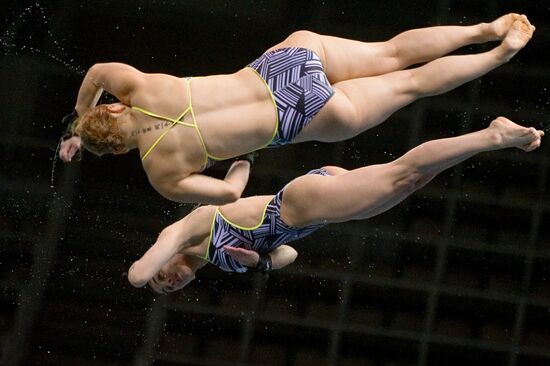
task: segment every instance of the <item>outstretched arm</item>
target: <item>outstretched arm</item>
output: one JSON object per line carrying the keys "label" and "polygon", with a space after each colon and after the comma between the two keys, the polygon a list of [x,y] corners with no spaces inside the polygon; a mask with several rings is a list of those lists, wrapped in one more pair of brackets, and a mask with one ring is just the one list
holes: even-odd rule
{"label": "outstretched arm", "polygon": [[186,236],[185,223],[185,219],[183,219],[164,229],[160,234],[154,245],[150,247],[144,255],[137,261],[133,263],[128,272],[128,279],[131,284],[136,287],[142,287],[160,270],[162,266],[188,243],[188,238]]}
{"label": "outstretched arm", "polygon": [[162,230],[156,241],[139,260],[133,263],[128,272],[128,279],[131,284],[136,287],[142,287],[155,275],[159,272],[163,265],[167,263],[173,256],[186,248],[199,243],[204,239],[204,235],[195,235],[192,233],[196,232],[197,222],[190,220],[191,214]]}
{"label": "outstretched arm", "polygon": [[[272,269],[280,269],[294,262],[297,257],[298,253],[293,247],[286,245],[282,245],[267,254],[271,257]],[[232,257],[240,263],[251,268],[256,268],[260,260],[260,255],[255,251],[242,248],[226,246],[225,251]]]}
{"label": "outstretched arm", "polygon": [[176,185],[168,185],[157,190],[167,198],[176,202],[189,203],[194,203],[199,202],[207,204],[221,205],[233,202],[240,198],[245,188],[249,178],[250,170],[250,163],[246,160],[237,160],[231,166],[223,180],[214,178],[201,174],[193,174],[183,179]]}

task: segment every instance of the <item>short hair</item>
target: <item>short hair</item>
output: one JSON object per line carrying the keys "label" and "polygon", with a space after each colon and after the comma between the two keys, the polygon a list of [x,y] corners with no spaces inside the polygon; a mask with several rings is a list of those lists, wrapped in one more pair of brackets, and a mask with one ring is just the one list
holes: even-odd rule
{"label": "short hair", "polygon": [[72,129],[73,134],[80,136],[83,146],[89,151],[99,156],[108,153],[114,153],[123,150],[125,146],[124,137],[118,126],[117,118],[113,117],[109,111],[107,105],[99,105],[88,110],[79,118],[74,123]]}

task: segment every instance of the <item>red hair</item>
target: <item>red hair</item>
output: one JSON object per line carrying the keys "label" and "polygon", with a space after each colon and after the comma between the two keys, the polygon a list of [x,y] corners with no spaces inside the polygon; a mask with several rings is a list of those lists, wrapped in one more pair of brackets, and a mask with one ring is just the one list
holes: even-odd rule
{"label": "red hair", "polygon": [[99,105],[85,112],[82,117],[78,118],[72,129],[73,134],[79,135],[84,147],[91,152],[99,156],[108,153],[115,153],[121,151],[125,148],[125,139],[118,126],[116,118],[111,115],[106,105]]}

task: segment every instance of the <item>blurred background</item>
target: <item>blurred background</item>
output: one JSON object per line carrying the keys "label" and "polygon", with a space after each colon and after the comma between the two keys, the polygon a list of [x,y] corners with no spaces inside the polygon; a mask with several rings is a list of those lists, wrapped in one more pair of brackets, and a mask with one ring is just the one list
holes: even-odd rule
{"label": "blurred background", "polygon": [[[421,100],[391,116],[386,123],[351,140],[336,144],[306,143],[261,152],[245,195],[274,193],[292,178],[329,163],[349,168],[391,161],[422,141],[465,133],[485,126],[500,114],[521,123],[547,129],[550,99],[550,4],[543,0],[422,0],[406,1],[328,0],[324,1],[256,0],[214,1],[107,0],[101,1],[61,0],[28,2],[3,1],[0,41],[0,172],[0,365],[232,365],[329,365],[333,366],[472,365],[550,365],[550,191],[548,187],[550,151],[547,140],[538,151],[528,154],[511,150],[482,154],[447,172],[393,210],[371,220],[328,226],[294,245],[300,253],[296,263],[267,277],[259,274],[229,274],[207,265],[186,290],[166,297],[128,286],[125,271],[154,241],[162,228],[186,214],[193,206],[170,203],[150,188],[135,151],[123,156],[96,157],[84,152],[80,162],[55,164],[56,145],[63,130],[60,118],[72,110],[84,72],[96,62],[116,61],[128,63],[144,71],[196,76],[237,71],[298,28],[367,41],[382,41],[410,28],[447,24],[471,24],[491,20],[510,11],[526,13],[537,28],[534,38],[511,62],[447,94]],[[463,48],[456,53],[481,52],[494,44]],[[210,174],[222,177],[229,164],[221,163]]]}

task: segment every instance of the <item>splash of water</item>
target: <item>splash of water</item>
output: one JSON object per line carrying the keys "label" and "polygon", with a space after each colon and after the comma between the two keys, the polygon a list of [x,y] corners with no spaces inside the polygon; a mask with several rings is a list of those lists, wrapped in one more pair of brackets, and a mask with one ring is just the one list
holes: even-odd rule
{"label": "splash of water", "polygon": [[[11,22],[2,35],[0,35],[0,45],[5,55],[11,54],[18,55],[22,51],[28,51],[32,54],[37,54],[49,58],[62,65],[75,74],[82,75],[86,72],[84,68],[74,63],[74,59],[70,58],[65,50],[49,28],[48,16],[46,10],[38,3],[34,3],[26,8],[17,16],[11,17]],[[33,27],[43,26],[47,28],[46,33],[47,40],[53,44],[53,51],[44,50],[30,45],[18,45],[16,41],[17,31],[24,23],[32,23]],[[32,39],[32,35],[28,35],[29,42]],[[36,24],[38,22],[42,23]]]}
{"label": "splash of water", "polygon": [[52,165],[50,181],[50,188],[55,189],[54,180],[54,174],[58,159],[59,159],[59,156],[58,156],[61,144],[62,141],[60,140],[57,145],[55,150],[54,155],[52,159]]}
{"label": "splash of water", "polygon": [[[71,72],[81,76],[85,74],[85,69],[75,63],[74,59],[70,57],[62,45],[65,39],[60,42],[54,35],[50,28],[48,18],[48,12],[40,3],[36,2],[28,6],[17,15],[8,18],[4,32],[0,36],[0,48],[3,55],[19,55],[29,51],[32,54],[46,57],[64,66]],[[29,26],[35,30],[38,28],[45,28],[45,36],[40,36],[43,44],[47,43],[52,50],[41,49],[31,44],[37,39],[33,39],[33,32],[26,33]],[[60,140],[56,147],[54,155],[52,159],[52,166],[50,180],[50,188],[55,190],[55,171],[59,158],[58,154],[60,149],[61,142]],[[20,44],[27,41],[29,44]]]}

